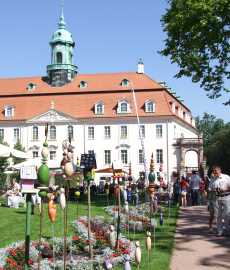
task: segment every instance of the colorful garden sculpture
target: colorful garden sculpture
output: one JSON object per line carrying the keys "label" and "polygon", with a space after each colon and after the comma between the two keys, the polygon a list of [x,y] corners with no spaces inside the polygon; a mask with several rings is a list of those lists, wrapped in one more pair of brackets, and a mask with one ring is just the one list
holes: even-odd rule
{"label": "colorful garden sculpture", "polygon": [[135,251],[135,260],[138,265],[140,264],[141,260],[141,256],[140,243],[141,242],[137,241],[135,243],[136,248]]}
{"label": "colorful garden sculpture", "polygon": [[65,195],[65,191],[64,188],[61,188],[60,191],[60,206],[62,210],[64,210],[66,203]]}
{"label": "colorful garden sculpture", "polygon": [[55,198],[56,194],[56,192],[54,193],[48,193],[47,196],[49,201],[48,206],[48,212],[50,219],[52,223],[55,221],[56,215],[56,205],[54,205],[54,202],[53,202]]}
{"label": "colorful garden sculpture", "polygon": [[139,202],[139,198],[138,191],[139,193],[138,189],[135,189],[134,202],[134,206],[137,206]]}
{"label": "colorful garden sculpture", "polygon": [[114,249],[115,248],[116,240],[116,234],[115,229],[113,225],[110,225],[110,230],[111,232],[109,237],[110,245],[111,249]]}
{"label": "colorful garden sculpture", "polygon": [[129,262],[130,260],[130,256],[127,254],[125,254],[124,257],[125,262],[124,266],[124,270],[131,270],[131,267]]}

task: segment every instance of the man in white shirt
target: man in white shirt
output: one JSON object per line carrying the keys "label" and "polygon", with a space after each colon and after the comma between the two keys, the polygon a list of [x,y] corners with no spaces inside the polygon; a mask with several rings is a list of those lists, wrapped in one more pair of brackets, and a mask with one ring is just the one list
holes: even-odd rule
{"label": "man in white shirt", "polygon": [[230,213],[230,178],[229,176],[221,173],[221,169],[220,166],[216,165],[214,166],[213,167],[213,172],[214,176],[210,181],[209,188],[212,194],[214,194],[214,211],[216,219],[217,227],[217,237],[219,237],[223,236],[222,212],[222,207],[223,209],[223,217],[224,215],[226,233],[228,236],[229,232],[227,230],[228,225],[228,221]]}
{"label": "man in white shirt", "polygon": [[20,188],[20,185],[17,183],[16,178],[13,178],[12,181],[13,187],[12,185],[12,190],[7,192],[6,201],[6,205],[10,207],[12,207],[13,197],[14,196],[21,196],[21,193],[19,192]]}
{"label": "man in white shirt", "polygon": [[191,177],[191,191],[192,203],[193,207],[195,205],[199,205],[198,197],[198,193],[200,181],[200,177],[196,174],[196,171],[192,171],[193,175]]}

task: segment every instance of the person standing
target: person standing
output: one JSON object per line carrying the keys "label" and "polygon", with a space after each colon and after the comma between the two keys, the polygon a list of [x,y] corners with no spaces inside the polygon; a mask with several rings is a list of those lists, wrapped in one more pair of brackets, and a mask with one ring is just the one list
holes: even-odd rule
{"label": "person standing", "polygon": [[177,179],[173,186],[174,198],[174,199],[177,204],[178,207],[179,205],[179,200],[180,190],[181,192],[180,187],[180,178],[177,178]]}
{"label": "person standing", "polygon": [[181,190],[181,196],[182,206],[186,207],[187,205],[187,197],[186,199],[187,193],[187,188],[189,185],[186,180],[184,176],[182,176],[182,181],[180,182]]}
{"label": "person standing", "polygon": [[225,224],[226,234],[229,235],[228,227],[228,223],[230,212],[230,178],[228,175],[222,174],[221,170],[221,166],[216,165],[214,166],[213,167],[213,172],[214,176],[210,181],[210,191],[214,196],[214,211],[216,219],[217,227],[217,235],[215,236],[219,237],[223,236],[223,232],[222,213],[222,207],[223,209],[223,213]]}
{"label": "person standing", "polygon": [[[208,208],[209,214],[210,212],[209,219],[209,233],[213,233],[213,229],[212,224],[213,226],[214,212],[214,194],[211,193],[210,184],[210,180],[209,183],[207,179],[206,187],[207,195],[206,200]],[[212,176],[211,174],[211,179],[214,175]]]}
{"label": "person standing", "polygon": [[193,207],[195,205],[199,205],[198,194],[199,186],[200,182],[200,178],[196,173],[196,171],[192,171],[193,175],[191,177],[191,191],[192,203]]}
{"label": "person standing", "polygon": [[204,181],[201,180],[199,186],[198,194],[199,200],[200,205],[205,205],[205,186]]}

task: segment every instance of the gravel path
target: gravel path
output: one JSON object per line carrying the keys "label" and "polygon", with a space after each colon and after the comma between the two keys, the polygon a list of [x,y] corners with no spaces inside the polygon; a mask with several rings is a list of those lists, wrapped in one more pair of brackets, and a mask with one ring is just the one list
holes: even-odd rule
{"label": "gravel path", "polygon": [[175,240],[173,254],[171,264],[171,270],[194,270],[192,269],[201,270],[216,269],[220,270],[225,269],[230,269],[230,236],[216,237],[216,225],[214,220],[214,233],[212,234],[208,233],[209,227],[208,223],[209,213],[206,206],[189,206],[187,207],[180,208],[178,221],[177,228],[175,236]]}

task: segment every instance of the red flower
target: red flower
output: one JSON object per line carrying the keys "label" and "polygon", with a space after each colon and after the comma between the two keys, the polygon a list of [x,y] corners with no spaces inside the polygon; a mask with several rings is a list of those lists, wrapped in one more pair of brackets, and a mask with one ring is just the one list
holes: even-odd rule
{"label": "red flower", "polygon": [[131,243],[127,243],[126,245],[127,247],[131,245]]}
{"label": "red flower", "polygon": [[[85,259],[88,260],[92,260],[89,258]],[[1,269],[0,268],[0,270],[1,270]]]}
{"label": "red flower", "polygon": [[53,259],[52,258],[48,258],[48,260],[52,261]]}
{"label": "red flower", "polygon": [[48,243],[44,245],[47,247],[50,247]]}
{"label": "red flower", "polygon": [[33,263],[33,260],[29,260],[28,263],[31,264]]}
{"label": "red flower", "polygon": [[85,244],[89,242],[89,240],[85,240],[83,243]]}
{"label": "red flower", "polygon": [[5,261],[8,263],[11,263],[12,261],[13,260],[9,259]]}
{"label": "red flower", "polygon": [[17,263],[15,262],[11,265],[13,266],[17,266]]}
{"label": "red flower", "polygon": [[14,253],[13,252],[13,256],[16,256],[18,254]]}
{"label": "red flower", "polygon": [[72,259],[71,261],[70,259],[70,263],[73,263]]}
{"label": "red flower", "polygon": [[82,260],[82,258],[80,257],[78,257],[77,260]]}
{"label": "red flower", "polygon": [[44,241],[41,241],[41,243],[44,243]]}
{"label": "red flower", "polygon": [[75,237],[74,235],[73,240],[79,240],[79,239],[76,235]]}
{"label": "red flower", "polygon": [[37,245],[36,242],[32,242],[32,245],[35,246]]}

